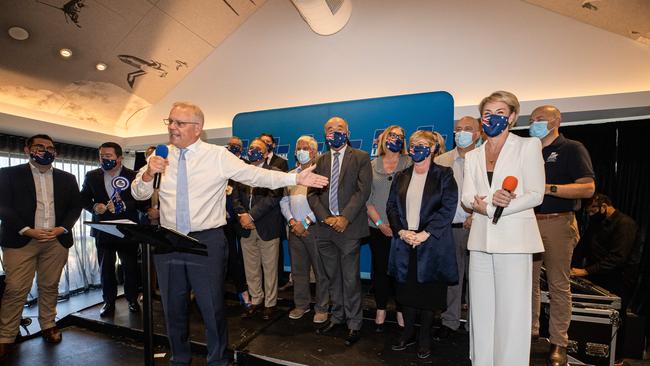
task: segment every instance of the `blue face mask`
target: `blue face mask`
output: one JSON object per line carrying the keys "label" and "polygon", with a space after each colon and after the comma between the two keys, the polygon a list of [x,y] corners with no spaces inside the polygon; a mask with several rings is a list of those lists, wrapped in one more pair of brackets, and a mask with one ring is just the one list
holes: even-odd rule
{"label": "blue face mask", "polygon": [[301,149],[296,151],[296,158],[300,164],[304,164],[308,163],[311,160],[310,153],[311,152],[304,150]]}
{"label": "blue face mask", "polygon": [[[431,148],[428,146],[415,146],[411,149],[414,151],[410,152],[409,151],[409,156],[412,158],[413,162],[418,163],[423,161],[430,156],[431,152]],[[437,146],[436,149],[437,151]]]}
{"label": "blue face mask", "polygon": [[333,132],[330,136],[330,134],[326,135],[326,140],[329,145],[334,148],[338,148],[342,146],[346,143],[348,138],[347,133],[340,132],[336,131],[338,132]]}
{"label": "blue face mask", "polygon": [[249,149],[248,152],[248,158],[250,162],[257,162],[263,159],[263,154],[260,150],[256,149]]}
{"label": "blue face mask", "polygon": [[403,140],[398,138],[393,141],[389,140],[386,141],[386,146],[391,152],[395,152],[396,153],[401,151],[403,146]]}
{"label": "blue face mask", "polygon": [[473,142],[473,133],[468,131],[457,131],[459,132],[455,132],[455,141],[457,146],[461,148],[466,148],[470,146]]}
{"label": "blue face mask", "polygon": [[508,125],[508,116],[498,115],[490,115],[483,118],[482,121],[482,127],[487,136],[494,137],[500,135],[503,131],[507,129]]}
{"label": "blue face mask", "polygon": [[30,158],[35,162],[41,165],[48,165],[52,164],[55,159],[55,155],[52,153],[48,151],[44,151],[42,156],[40,156],[36,153],[32,152],[30,154]]}
{"label": "blue face mask", "polygon": [[227,145],[226,147],[228,151],[229,151],[233,154],[237,156],[241,153],[241,149],[240,146],[236,145]]}
{"label": "blue face mask", "polygon": [[548,121],[542,120],[538,121],[534,121],[529,127],[529,135],[532,137],[536,137],[541,139],[547,136],[549,132],[548,125]]}
{"label": "blue face mask", "polygon": [[101,161],[101,165],[103,170],[107,171],[111,170],[117,166],[117,160],[109,159],[102,159]]}

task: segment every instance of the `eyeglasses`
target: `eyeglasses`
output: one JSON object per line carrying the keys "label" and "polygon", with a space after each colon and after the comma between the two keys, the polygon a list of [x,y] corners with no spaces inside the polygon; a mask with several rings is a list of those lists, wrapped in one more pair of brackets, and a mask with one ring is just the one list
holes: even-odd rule
{"label": "eyeglasses", "polygon": [[168,119],[163,119],[163,123],[168,126],[174,124],[178,127],[181,128],[182,128],[187,125],[192,124],[199,124],[199,122],[195,122],[177,121],[172,119],[166,118]]}
{"label": "eyeglasses", "polygon": [[403,140],[405,136],[400,134],[396,134],[396,133],[391,132],[386,136],[392,139],[399,139]]}
{"label": "eyeglasses", "polygon": [[30,149],[39,152],[43,152],[47,151],[51,153],[55,153],[56,152],[56,148],[52,146],[49,146],[47,147],[41,144],[35,144],[30,146]]}

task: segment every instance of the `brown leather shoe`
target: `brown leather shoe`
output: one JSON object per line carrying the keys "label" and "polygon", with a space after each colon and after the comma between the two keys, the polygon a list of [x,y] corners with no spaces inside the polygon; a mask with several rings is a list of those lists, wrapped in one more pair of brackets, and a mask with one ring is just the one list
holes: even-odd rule
{"label": "brown leather shoe", "polygon": [[547,361],[547,366],[568,366],[567,351],[566,347],[559,346],[552,343]]}
{"label": "brown leather shoe", "polygon": [[241,315],[241,318],[246,319],[252,318],[260,309],[261,307],[261,305],[256,305],[252,304],[246,308]]}
{"label": "brown leather shoe", "polygon": [[15,350],[16,346],[15,343],[0,343],[0,361],[4,360],[11,352]]}
{"label": "brown leather shoe", "polygon": [[62,334],[59,329],[55,326],[44,330],[42,330],[42,336],[47,343],[56,344],[60,343],[62,340]]}
{"label": "brown leather shoe", "polygon": [[276,306],[271,306],[273,307],[265,307],[263,313],[263,319],[265,320],[269,320],[274,317],[275,314],[277,309]]}

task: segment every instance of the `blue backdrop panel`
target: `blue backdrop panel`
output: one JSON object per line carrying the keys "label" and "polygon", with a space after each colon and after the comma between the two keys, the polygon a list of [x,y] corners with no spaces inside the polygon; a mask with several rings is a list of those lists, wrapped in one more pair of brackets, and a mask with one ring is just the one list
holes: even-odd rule
{"label": "blue backdrop panel", "polygon": [[[351,146],[368,151],[373,158],[376,154],[376,139],[386,126],[393,124],[401,125],[406,131],[407,136],[419,129],[437,131],[445,137],[447,149],[452,148],[453,142],[447,137],[453,134],[453,98],[448,92],[433,92],[349,101],[243,113],[237,114],[233,121],[233,135],[243,138],[245,151],[251,139],[265,132],[273,134],[277,144],[276,154],[289,160],[289,167],[295,166],[295,142],[302,135],[312,135],[319,143],[319,153],[325,148],[323,126],[328,119],[334,116],[340,116],[349,123]],[[364,245],[361,250],[361,269],[363,278],[370,278],[371,262],[369,247]],[[284,242],[285,260],[285,271],[290,269],[289,256]]]}

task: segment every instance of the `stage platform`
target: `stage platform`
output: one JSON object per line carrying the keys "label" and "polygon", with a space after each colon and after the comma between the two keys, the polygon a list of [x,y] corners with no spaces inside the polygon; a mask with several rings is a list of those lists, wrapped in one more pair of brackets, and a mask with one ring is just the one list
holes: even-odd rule
{"label": "stage platform", "polygon": [[[384,333],[378,334],[374,332],[374,310],[366,308],[361,340],[351,348],[343,346],[344,328],[337,334],[322,336],[316,335],[312,321],[313,312],[306,314],[301,320],[288,319],[289,301],[280,300],[277,317],[265,322],[260,316],[245,320],[240,318],[241,306],[231,297],[226,300],[229,335],[229,354],[237,365],[325,365],[348,366],[371,365],[448,365],[467,366],[471,365],[467,357],[469,344],[468,333],[458,333],[443,341],[433,341],[432,355],[427,360],[418,360],[414,346],[402,352],[391,351],[390,346],[400,332],[395,322],[389,322]],[[104,318],[99,316],[101,302],[69,314],[59,321],[64,337],[62,344],[55,346],[48,345],[38,337],[26,340],[5,364],[10,365],[46,364],[51,365],[142,365],[142,323],[140,315],[128,313],[125,299],[118,299],[115,316]],[[192,305],[190,313],[190,335],[195,353],[193,365],[204,365],[206,352],[204,328],[197,306]],[[170,360],[161,304],[154,301],[154,318],[156,350],[156,364],[165,365]],[[534,345],[531,357],[531,366],[543,365],[548,343],[540,342]]]}

